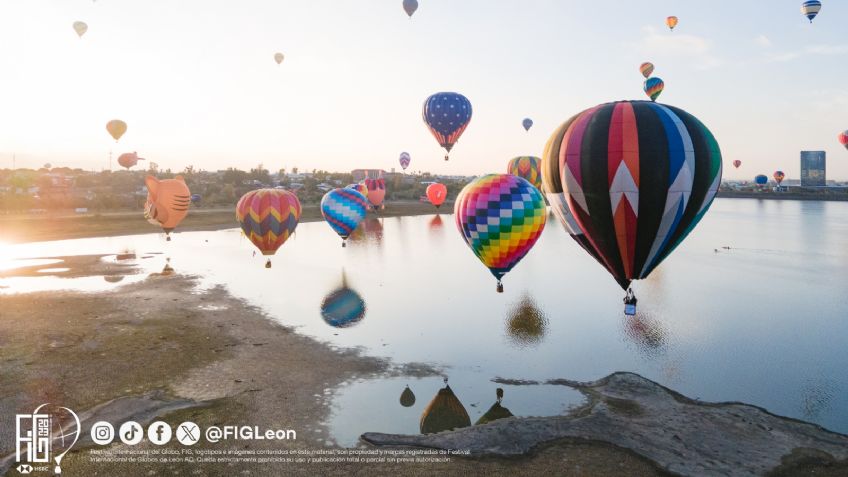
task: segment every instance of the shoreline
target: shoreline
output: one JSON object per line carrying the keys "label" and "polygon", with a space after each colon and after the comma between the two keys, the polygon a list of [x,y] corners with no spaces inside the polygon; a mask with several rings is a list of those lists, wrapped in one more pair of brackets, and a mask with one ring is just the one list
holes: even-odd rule
{"label": "shoreline", "polygon": [[848,194],[844,193],[840,195],[832,194],[801,194],[790,192],[781,192],[777,193],[769,191],[764,192],[719,191],[715,198],[736,199],[750,199],[773,200],[821,201],[824,202],[844,202],[848,201]]}
{"label": "shoreline", "polygon": [[[150,224],[144,219],[141,211],[117,211],[99,214],[71,215],[66,214],[52,215],[0,215],[0,243],[10,244],[111,236],[163,233],[161,229]],[[173,233],[197,231],[212,231],[239,227],[235,214],[234,208],[197,209],[193,208],[185,219]],[[445,203],[439,210],[429,203],[406,201],[394,201],[385,204],[385,209],[377,212],[369,211],[367,216],[388,217],[425,215],[439,213],[444,215],[453,213],[452,203]],[[302,207],[301,223],[324,220],[318,205],[308,205]]]}

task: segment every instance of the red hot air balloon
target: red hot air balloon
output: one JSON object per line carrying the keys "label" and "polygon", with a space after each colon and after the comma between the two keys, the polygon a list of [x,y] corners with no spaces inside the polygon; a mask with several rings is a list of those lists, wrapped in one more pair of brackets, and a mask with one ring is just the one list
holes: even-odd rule
{"label": "red hot air balloon", "polygon": [[841,145],[843,145],[847,150],[848,148],[848,130],[847,130],[845,131],[844,131],[838,135],[838,139]]}
{"label": "red hot air balloon", "polygon": [[445,185],[440,183],[433,183],[427,186],[426,193],[427,197],[432,204],[438,209],[444,202],[446,198],[447,194],[447,189]]}
{"label": "red hot air balloon", "polygon": [[785,173],[782,171],[778,170],[773,173],[773,177],[778,186],[780,186],[785,177]]}

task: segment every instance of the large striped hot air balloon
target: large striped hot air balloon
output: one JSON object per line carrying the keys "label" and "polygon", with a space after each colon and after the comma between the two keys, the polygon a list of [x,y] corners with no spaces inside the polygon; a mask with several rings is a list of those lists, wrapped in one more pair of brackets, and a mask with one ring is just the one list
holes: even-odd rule
{"label": "large striped hot air balloon", "polygon": [[647,79],[644,83],[643,88],[645,92],[649,97],[654,102],[664,89],[664,83],[662,79],[656,77],[652,77]]}
{"label": "large striped hot air balloon", "polygon": [[719,146],[711,132],[695,117],[678,108],[646,101],[622,101],[598,105],[573,116],[557,129],[548,142],[543,159],[544,188],[555,212],[574,239],[606,268],[623,289],[628,289],[632,280],[646,278],[691,232],[709,208],[721,182],[722,164]]}
{"label": "large striped hot air balloon", "polygon": [[[259,189],[248,192],[241,197],[236,207],[236,216],[245,235],[263,254],[270,257],[275,254],[278,248],[284,244],[295,230],[301,216],[301,204],[294,193],[279,189]],[[268,257],[265,267],[271,268],[271,261]]]}
{"label": "large striped hot air balloon", "polygon": [[159,180],[149,175],[144,179],[148,194],[144,209],[144,216],[151,224],[161,226],[165,233],[170,242],[170,232],[184,219],[188,212],[191,194],[181,174],[172,179]]}
{"label": "large striped hot air balloon", "polygon": [[541,172],[540,168],[541,164],[540,158],[533,156],[520,156],[512,159],[508,162],[507,173],[523,178],[529,182],[535,187],[540,190],[542,185]]}
{"label": "large striped hot air balloon", "polygon": [[464,187],[457,197],[454,210],[455,220],[463,239],[474,253],[496,278],[498,293],[503,291],[501,279],[529,252],[544,229],[547,214],[544,200],[539,191],[524,179],[510,174],[489,174],[477,178]]}
{"label": "large striped hot air balloon", "polygon": [[343,239],[342,246],[345,247],[345,242],[352,232],[355,230],[366,214],[367,208],[367,199],[361,194],[351,189],[343,188],[337,188],[326,193],[323,197],[321,203],[321,211],[324,218],[334,231]]}
{"label": "large striped hot air balloon", "polygon": [[641,64],[639,68],[641,73],[646,79],[650,77],[650,76],[654,70],[654,65],[649,62],[645,62]]}
{"label": "large striped hot air balloon", "polygon": [[[428,97],[423,106],[422,116],[425,123],[440,145],[449,153],[468,125],[472,116],[472,107],[470,101],[461,94],[453,92],[439,92]],[[445,160],[449,160],[449,155],[445,154]]]}
{"label": "large striped hot air balloon", "polygon": [[838,135],[838,140],[841,145],[843,145],[847,150],[848,148],[848,130],[847,130],[845,131],[844,131]]}
{"label": "large striped hot air balloon", "polygon": [[445,185],[440,183],[433,183],[427,186],[426,195],[429,201],[438,209],[444,202],[446,198],[447,194],[447,189]]}
{"label": "large striped hot air balloon", "polygon": [[778,170],[773,173],[773,177],[778,186],[780,186],[785,177],[785,173],[782,171]]}
{"label": "large striped hot air balloon", "polygon": [[386,192],[385,178],[372,179],[368,179],[364,179],[363,183],[367,187],[368,191],[367,200],[373,205],[374,209],[382,207]]}
{"label": "large striped hot air balloon", "polygon": [[802,3],[801,10],[802,14],[808,18],[811,23],[818,14],[821,9],[822,5],[819,0],[807,0]]}

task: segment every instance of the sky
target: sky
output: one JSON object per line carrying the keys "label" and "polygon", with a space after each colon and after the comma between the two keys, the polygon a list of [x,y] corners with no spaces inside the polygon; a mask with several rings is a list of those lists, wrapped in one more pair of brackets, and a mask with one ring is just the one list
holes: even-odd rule
{"label": "sky", "polygon": [[[511,156],[541,154],[548,136],[568,117],[596,104],[620,99],[645,99],[638,65],[652,61],[666,88],[657,101],[679,107],[698,117],[715,135],[723,152],[726,179],[746,179],[781,168],[789,179],[799,179],[799,150],[826,150],[828,179],[848,179],[848,152],[836,141],[837,133],[848,128],[848,0],[826,0],[812,25],[800,12],[800,0],[595,0],[591,2],[563,0],[419,0],[419,9],[410,20],[398,0],[0,0],[0,168],[11,167],[13,155],[18,167],[67,166],[98,170],[109,167],[108,155],[134,151],[163,168],[215,170],[225,168],[312,169],[397,168],[400,151],[411,153],[411,171],[469,175],[504,171]],[[474,116],[446,163],[443,152],[420,119],[423,100],[438,91],[457,91],[471,99]],[[128,131],[117,144],[106,132],[105,123],[114,117],[128,122]],[[89,28],[81,40],[71,27],[74,21],[85,21]],[[663,24],[667,15],[677,15],[681,21],[672,33]],[[536,122],[528,133],[520,125],[525,116]],[[277,51],[286,54],[281,66],[272,59]],[[744,161],[740,170],[729,165],[735,158]]]}

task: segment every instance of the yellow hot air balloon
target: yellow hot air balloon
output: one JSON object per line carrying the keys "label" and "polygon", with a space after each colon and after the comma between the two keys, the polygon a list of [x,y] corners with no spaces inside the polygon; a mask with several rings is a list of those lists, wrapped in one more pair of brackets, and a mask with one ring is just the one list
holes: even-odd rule
{"label": "yellow hot air balloon", "polygon": [[127,130],[127,125],[123,120],[114,119],[107,122],[106,129],[109,133],[115,140],[117,142]]}
{"label": "yellow hot air balloon", "polygon": [[666,24],[673,32],[673,30],[676,26],[678,23],[678,18],[675,16],[668,16],[666,20]]}
{"label": "yellow hot air balloon", "polygon": [[284,59],[284,55],[282,53],[278,52],[276,54],[275,52],[274,58],[276,62],[278,65],[282,63]]}
{"label": "yellow hot air balloon", "polygon": [[73,28],[74,30],[80,38],[85,34],[88,28],[87,24],[81,21],[77,21],[73,23]]}

